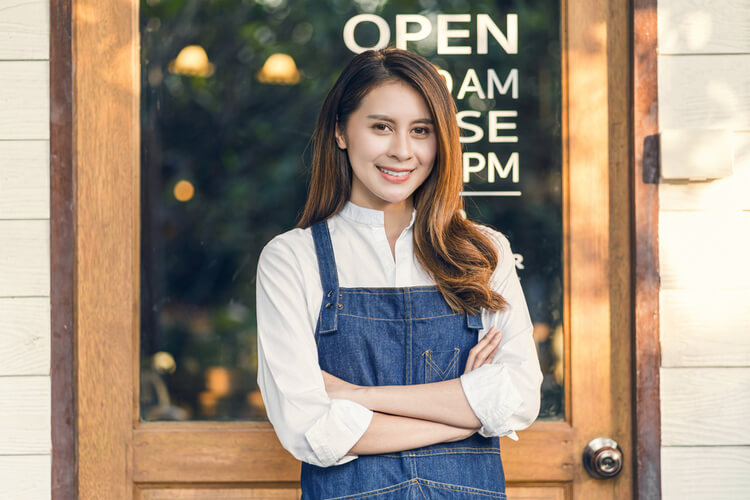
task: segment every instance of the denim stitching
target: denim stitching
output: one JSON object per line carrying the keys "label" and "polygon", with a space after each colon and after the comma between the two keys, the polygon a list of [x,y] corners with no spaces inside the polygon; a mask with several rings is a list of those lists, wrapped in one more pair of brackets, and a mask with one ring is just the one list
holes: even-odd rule
{"label": "denim stitching", "polygon": [[393,491],[397,491],[406,487],[415,482],[415,480],[411,479],[410,480],[400,483],[386,487],[350,495],[335,497],[331,497],[325,500],[350,500],[360,498],[367,496],[376,496],[380,494],[387,493]]}
{"label": "denim stitching", "polygon": [[454,355],[445,370],[441,370],[439,366],[433,361],[432,356],[432,350],[428,350],[423,353],[425,356],[426,365],[425,382],[433,377],[429,377],[430,372],[428,366],[431,366],[433,370],[441,380],[445,380],[448,373],[450,373],[457,361],[460,350],[457,346],[454,350]]}
{"label": "denim stitching", "polygon": [[465,493],[471,493],[495,498],[506,499],[507,497],[505,493],[497,492],[459,485],[454,485],[446,483],[440,483],[430,480],[419,478],[419,481],[424,482],[425,487],[426,486],[443,489],[451,491],[459,491]]}
{"label": "denim stitching", "polygon": [[388,318],[372,317],[368,317],[351,314],[343,313],[339,313],[339,315],[352,317],[362,319],[374,320],[381,321],[396,321],[419,320],[425,320],[441,318],[446,317],[458,316],[461,314],[452,314],[442,315],[427,317],[420,317],[398,318]]}

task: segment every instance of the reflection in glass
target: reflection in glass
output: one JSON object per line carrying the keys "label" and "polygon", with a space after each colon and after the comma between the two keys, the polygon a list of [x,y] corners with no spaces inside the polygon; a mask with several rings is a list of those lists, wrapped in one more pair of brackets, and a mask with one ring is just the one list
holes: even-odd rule
{"label": "reflection in glass", "polygon": [[[463,123],[466,208],[469,216],[489,224],[508,235],[535,326],[534,332],[545,374],[541,419],[563,419],[562,235],[560,52],[559,3],[540,1],[427,0],[392,2],[384,0],[339,1],[243,0],[220,2],[145,0],[141,3],[142,234],[141,241],[141,414],[142,420],[266,420],[263,402],[256,385],[255,272],[260,249],[275,235],[293,227],[305,201],[310,160],[309,139],[324,96],[352,53],[342,38],[346,22],[360,13],[372,13],[384,19],[396,44],[396,14],[419,14],[429,21],[432,30],[424,39],[408,43],[408,48],[428,57],[449,79]],[[507,53],[490,30],[486,54],[479,54],[479,14],[486,14],[505,35],[507,13],[518,15],[518,53]],[[450,29],[468,29],[468,37],[448,39],[448,46],[470,46],[471,55],[439,53],[438,14],[470,14],[470,22],[451,24]],[[360,23],[352,33],[357,44],[370,47],[383,35],[373,23]],[[409,33],[422,28],[410,24]]]}

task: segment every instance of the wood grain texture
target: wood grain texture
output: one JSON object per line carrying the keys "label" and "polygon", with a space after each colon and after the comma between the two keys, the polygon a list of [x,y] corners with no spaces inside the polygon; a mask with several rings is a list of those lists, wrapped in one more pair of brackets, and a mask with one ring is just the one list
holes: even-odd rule
{"label": "wood grain texture", "polygon": [[717,447],[667,447],[662,450],[663,476],[663,500],[746,500],[750,489],[750,447]]}
{"label": "wood grain texture", "polygon": [[[22,376],[18,377],[0,377],[0,455],[20,455],[43,454],[49,455],[51,451],[50,432],[50,380],[48,376]],[[49,462],[44,467],[43,471],[45,475],[49,475]]]}
{"label": "wood grain texture", "polygon": [[0,376],[17,375],[48,375],[50,367],[50,303],[47,297],[35,298],[0,298]]}
{"label": "wood grain texture", "polygon": [[49,140],[49,61],[0,61],[0,124],[0,138],[7,140],[19,139],[26,140]]}
{"label": "wood grain texture", "polygon": [[750,289],[750,212],[707,211],[705,212],[663,212],[659,213],[660,237],[660,262],[662,285],[663,289]]}
{"label": "wood grain texture", "polygon": [[522,487],[509,485],[506,490],[508,499],[517,500],[566,500],[569,496],[566,487],[562,486],[526,486]]}
{"label": "wood grain texture", "polygon": [[739,55],[695,55],[675,56],[663,55],[658,56],[659,72],[658,81],[659,91],[659,129],[679,128],[741,130],[750,130],[750,53]]}
{"label": "wood grain texture", "polygon": [[658,22],[659,54],[686,54],[713,53],[717,54],[736,53],[750,53],[750,4],[745,0],[659,0],[658,5]]}
{"label": "wood grain texture", "polygon": [[626,457],[632,457],[632,434],[630,378],[631,374],[629,337],[631,332],[627,318],[630,314],[630,237],[626,235],[627,248],[621,248],[623,237],[622,229],[630,227],[630,200],[621,191],[622,171],[629,162],[629,111],[628,16],[627,4],[620,2],[565,2],[568,35],[566,50],[567,87],[564,97],[568,105],[563,117],[566,127],[563,131],[568,166],[565,187],[569,199],[563,215],[568,223],[565,239],[569,269],[566,279],[568,295],[569,319],[566,333],[569,339],[570,405],[566,407],[566,413],[576,431],[572,449],[578,464],[573,470],[572,499],[606,498],[626,500],[632,499],[633,467],[625,467],[621,476],[615,481],[596,481],[580,467],[579,455],[589,440],[598,436],[607,436],[619,441]]}
{"label": "wood grain texture", "polygon": [[664,446],[727,445],[750,445],[750,433],[747,429],[747,424],[750,420],[750,400],[747,396],[750,392],[750,366],[740,368],[665,368],[661,370],[662,420],[662,441]]}
{"label": "wood grain texture", "polygon": [[49,218],[50,208],[50,189],[49,162],[50,154],[48,141],[0,141],[0,159],[2,163],[0,170],[0,219],[36,219]]}
{"label": "wood grain texture", "polygon": [[49,59],[49,3],[43,0],[0,0],[0,60],[32,60],[37,59],[42,60]]}
{"label": "wood grain texture", "polygon": [[139,103],[140,77],[138,0],[103,2],[95,0],[79,0],[74,3],[72,23],[72,58],[74,62],[73,125],[72,151],[75,185],[75,261],[74,292],[76,392],[78,498],[87,499],[116,500],[133,498],[132,434],[137,415],[139,359],[138,297],[140,292],[139,271],[139,203],[140,183],[139,172],[140,140]]}
{"label": "wood grain texture", "polygon": [[688,290],[663,289],[660,294],[661,314],[661,347],[663,367],[734,366],[750,366],[750,290],[716,290],[699,288]]}
{"label": "wood grain texture", "polygon": [[26,456],[0,456],[0,479],[2,498],[16,500],[46,500],[50,498],[50,481],[49,474],[51,457],[47,455],[28,455]]}
{"label": "wood grain texture", "polygon": [[[663,181],[659,186],[660,210],[681,210],[685,211],[716,210],[750,210],[750,132],[736,132],[732,134],[733,174],[729,177],[707,181]],[[679,159],[664,158],[663,161],[678,161]]]}
{"label": "wood grain texture", "polygon": [[213,487],[203,489],[196,487],[140,488],[136,490],[135,500],[297,500],[301,498],[301,489],[292,487],[262,488],[241,487],[225,488]]}
{"label": "wood grain texture", "polygon": [[0,277],[0,297],[49,296],[50,291],[49,268],[49,220],[0,220]]}
{"label": "wood grain texture", "polygon": [[641,500],[659,499],[661,494],[660,449],[661,445],[659,388],[660,360],[659,325],[659,234],[658,227],[659,187],[651,181],[646,165],[657,160],[645,147],[658,133],[659,98],[658,94],[657,35],[657,0],[634,0],[632,24],[633,42],[633,153],[632,176],[633,193],[634,283],[634,358],[633,377],[635,386],[634,431],[635,444],[632,462],[635,468],[635,485],[634,498]]}
{"label": "wood grain texture", "polygon": [[51,489],[52,500],[66,500],[78,497],[78,475],[75,376],[75,353],[74,299],[75,239],[74,209],[76,205],[73,169],[73,113],[72,2],[65,0],[50,0],[50,37],[49,41],[50,61],[50,138],[49,142],[50,202],[50,278],[51,352],[50,361],[52,425],[52,456]]}
{"label": "wood grain texture", "polygon": [[[271,482],[275,481],[290,482],[299,481],[300,463],[282,448],[268,423],[183,423],[178,426],[166,423],[139,425],[134,434],[134,480],[140,483],[201,481],[207,483],[257,481]],[[573,429],[563,422],[537,422],[529,429],[522,432],[518,443],[504,438],[501,443],[506,479],[514,482],[549,481],[571,481],[580,460],[573,446],[575,435]]]}

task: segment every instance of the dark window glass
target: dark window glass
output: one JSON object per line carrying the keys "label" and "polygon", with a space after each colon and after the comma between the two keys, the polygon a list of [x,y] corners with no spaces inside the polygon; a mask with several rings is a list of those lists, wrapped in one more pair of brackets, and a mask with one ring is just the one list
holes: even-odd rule
{"label": "dark window glass", "polygon": [[[558,3],[535,0],[518,1],[250,0],[214,1],[146,0],[141,3],[142,232],[141,237],[141,419],[146,420],[266,420],[263,403],[256,385],[255,274],[259,252],[274,235],[292,228],[304,204],[309,178],[310,152],[308,143],[323,99],[356,46],[372,47],[382,38],[394,45],[399,41],[396,15],[420,15],[431,28],[423,40],[409,41],[407,47],[427,57],[448,75],[463,127],[466,208],[469,216],[491,225],[509,236],[533,321],[545,378],[541,419],[563,419],[562,245],[560,16]],[[348,42],[344,35],[346,23],[359,14],[377,15],[382,27],[367,20],[357,24]],[[422,25],[412,19],[407,32],[419,32]],[[448,30],[466,30],[468,35],[440,30],[441,18]],[[391,35],[386,39],[382,24],[387,25]]]}

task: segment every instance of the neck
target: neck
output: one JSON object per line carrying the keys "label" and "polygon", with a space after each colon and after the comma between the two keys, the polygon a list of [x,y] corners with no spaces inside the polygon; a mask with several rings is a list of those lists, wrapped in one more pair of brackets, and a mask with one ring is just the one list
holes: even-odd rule
{"label": "neck", "polygon": [[384,221],[386,228],[397,226],[401,228],[406,227],[411,219],[413,209],[413,205],[411,197],[399,203],[388,203],[382,208],[378,208],[384,212]]}

